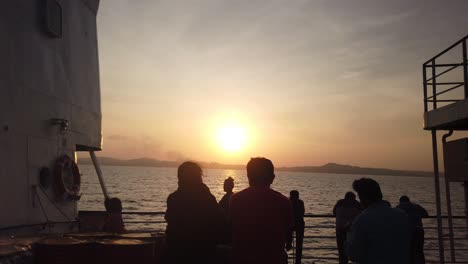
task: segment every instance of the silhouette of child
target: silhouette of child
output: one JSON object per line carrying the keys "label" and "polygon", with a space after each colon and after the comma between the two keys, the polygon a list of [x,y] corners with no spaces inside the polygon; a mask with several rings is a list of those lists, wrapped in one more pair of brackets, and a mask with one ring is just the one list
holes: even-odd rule
{"label": "silhouette of child", "polygon": [[122,216],[122,204],[120,199],[118,198],[107,198],[105,202],[105,206],[107,213],[107,214],[103,228],[104,233],[105,232],[118,233],[122,233],[126,232]]}

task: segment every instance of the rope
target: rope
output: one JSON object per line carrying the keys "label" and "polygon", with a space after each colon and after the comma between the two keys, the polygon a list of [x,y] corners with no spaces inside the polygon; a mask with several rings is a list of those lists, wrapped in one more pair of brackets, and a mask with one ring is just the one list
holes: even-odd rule
{"label": "rope", "polygon": [[[71,218],[67,216],[67,214],[63,212],[63,210],[57,206],[47,194],[43,189],[41,186],[40,189],[42,192],[46,197],[51,204],[53,204],[56,209],[69,221],[71,220]],[[40,201],[39,197],[38,198]]]}
{"label": "rope", "polygon": [[50,231],[50,225],[47,224],[51,222],[50,221],[46,213],[41,200],[39,196],[37,191],[37,187],[36,187],[32,190],[34,190],[35,196],[36,196],[38,201],[43,214],[46,220],[46,224],[49,229],[49,233]]}

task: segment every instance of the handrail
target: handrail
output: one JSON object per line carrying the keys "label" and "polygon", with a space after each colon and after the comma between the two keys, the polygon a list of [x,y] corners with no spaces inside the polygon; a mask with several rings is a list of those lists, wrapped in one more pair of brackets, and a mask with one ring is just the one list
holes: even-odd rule
{"label": "handrail", "polygon": [[432,81],[434,79],[454,69],[458,67],[463,65],[464,64],[463,62],[459,64],[456,64],[450,67],[449,69],[445,70],[442,72],[436,75],[432,78],[427,79],[426,82]]}
{"label": "handrail", "polygon": [[[438,108],[437,103],[454,103],[468,98],[468,66],[467,49],[468,35],[467,35],[445,49],[427,61],[423,65],[423,73],[424,113],[429,111],[428,103],[432,103],[432,111]],[[436,59],[438,59],[452,49],[461,46],[462,51],[461,54],[462,61],[455,63],[437,63]],[[451,77],[450,81],[437,82],[437,78],[438,78],[456,69],[461,66],[463,70],[462,77],[463,81],[455,80]],[[441,100],[436,97],[459,88],[460,87],[464,87],[464,95],[462,99],[443,99]],[[447,85],[454,85],[451,87],[442,91],[438,91],[438,86],[444,86]],[[437,68],[445,68],[441,72],[437,73]],[[427,71],[428,67],[430,71],[428,75]]]}
{"label": "handrail", "polygon": [[[121,213],[124,215],[163,215],[166,213],[163,211],[125,211]],[[332,214],[305,214],[304,217],[307,218],[333,218],[336,217]],[[80,210],[80,213],[101,213],[104,211],[96,210]],[[466,217],[462,215],[457,215],[459,216],[453,216],[454,219],[463,219]],[[433,219],[435,219],[438,217],[434,215],[426,217],[423,218]],[[447,218],[447,216],[442,216],[442,218]]]}
{"label": "handrail", "polygon": [[462,38],[458,41],[453,44],[447,48],[430,59],[423,64],[424,65],[425,65],[433,61],[441,56],[453,48],[457,46],[463,42],[464,40],[468,39],[468,35],[466,35],[466,36]]}
{"label": "handrail", "polygon": [[[445,93],[453,90],[464,85],[464,83],[461,83],[457,85],[442,91],[435,94],[435,95],[427,97],[426,100],[426,101],[430,99],[432,99],[432,98]],[[437,101],[442,101],[440,100],[439,100]]]}

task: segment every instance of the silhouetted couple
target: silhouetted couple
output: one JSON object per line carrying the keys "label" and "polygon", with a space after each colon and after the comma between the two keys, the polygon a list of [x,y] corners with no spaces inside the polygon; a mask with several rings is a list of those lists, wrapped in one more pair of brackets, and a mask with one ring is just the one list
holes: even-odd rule
{"label": "silhouetted couple", "polygon": [[397,208],[391,208],[386,202],[382,200],[382,193],[379,184],[374,180],[366,178],[354,181],[353,188],[358,194],[359,198],[364,209],[356,218],[353,223],[346,244],[346,251],[348,258],[361,264],[372,263],[399,263],[403,264],[410,263],[424,263],[424,257],[422,253],[423,235],[421,241],[421,232],[414,229],[419,226],[422,231],[422,227],[421,216],[427,216],[427,212],[420,206],[410,203],[409,198],[403,196]]}
{"label": "silhouetted couple", "polygon": [[419,205],[410,202],[408,196],[401,196],[398,208],[391,208],[390,203],[382,199],[382,193],[379,184],[372,179],[363,178],[353,182],[353,188],[358,194],[361,203],[355,200],[355,196],[352,192],[348,192],[345,197],[336,204],[333,212],[336,217],[336,233],[340,264],[348,263],[348,259],[364,264],[369,263],[409,263],[420,264],[425,263],[423,251],[424,241],[424,234],[421,218],[427,216],[427,211]]}
{"label": "silhouetted couple", "polygon": [[184,162],[178,169],[179,189],[168,196],[166,216],[167,226],[166,233],[167,247],[164,259],[165,263],[214,263],[216,254],[216,245],[224,243],[231,238],[232,248],[232,262],[236,264],[264,263],[273,264],[287,264],[286,242],[291,233],[293,224],[293,214],[290,201],[284,196],[270,188],[275,177],[273,164],[270,160],[263,158],[252,158],[247,165],[247,175],[249,183],[249,187],[231,196],[229,204],[228,219],[232,232],[227,232],[226,218],[216,200],[202,180],[202,169],[194,162]]}

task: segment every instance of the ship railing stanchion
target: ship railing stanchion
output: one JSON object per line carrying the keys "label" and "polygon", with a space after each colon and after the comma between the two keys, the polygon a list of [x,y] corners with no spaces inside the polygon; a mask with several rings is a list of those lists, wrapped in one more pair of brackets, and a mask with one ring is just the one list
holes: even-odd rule
{"label": "ship railing stanchion", "polygon": [[94,152],[95,151],[91,151],[89,152],[98,177],[103,194],[106,199],[109,198],[109,197],[103,176],[100,166],[100,165]]}
{"label": "ship railing stanchion", "polygon": [[468,181],[466,181],[462,184],[464,185],[465,203],[465,217],[467,231],[468,229]]}
{"label": "ship railing stanchion", "polygon": [[443,235],[441,211],[441,199],[440,194],[439,171],[438,159],[437,142],[437,133],[435,129],[432,129],[432,143],[433,155],[434,177],[435,188],[436,200],[437,226],[438,231],[439,253],[439,258],[441,264],[445,263],[445,257]]}
{"label": "ship railing stanchion", "polygon": [[[452,212],[451,201],[450,183],[448,177],[446,170],[447,164],[446,156],[445,154],[443,158],[444,162],[444,179],[446,196],[447,208],[447,216],[449,231],[450,252],[451,256],[451,260],[452,262],[456,262],[455,250],[454,240]],[[447,138],[451,136],[453,134],[453,130],[450,130],[448,133],[443,135],[442,139],[443,145],[443,149],[445,150]]]}

